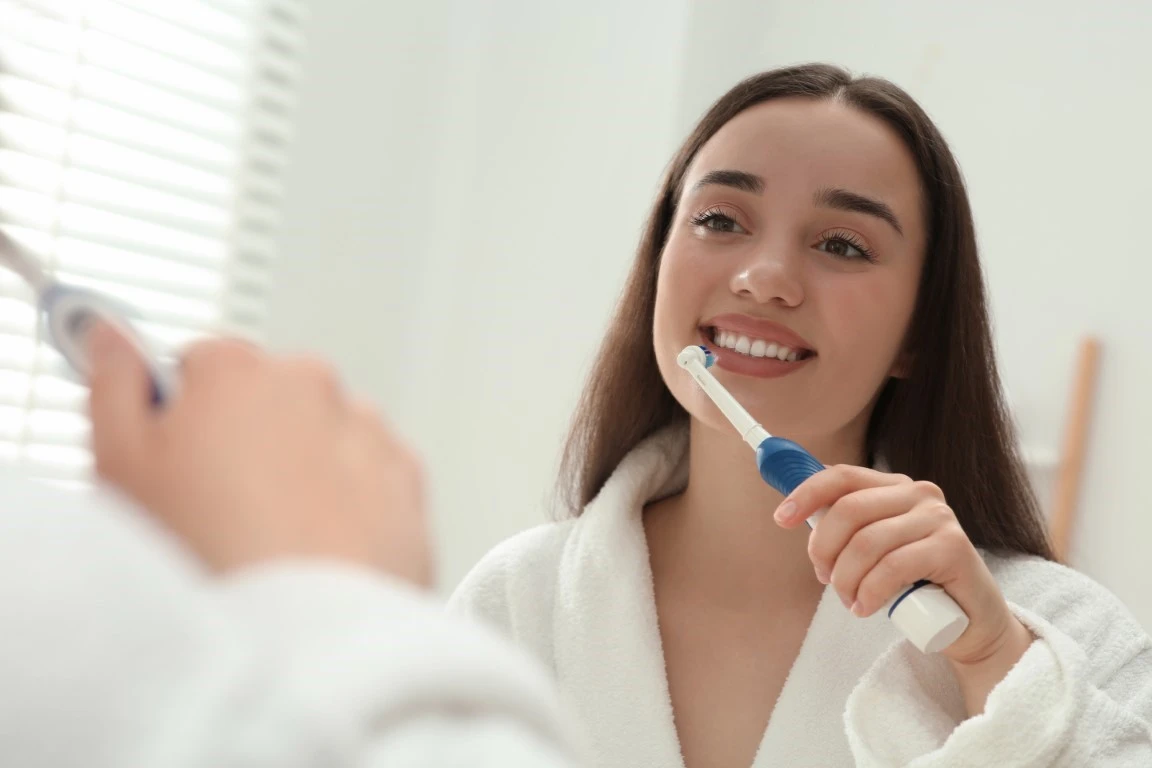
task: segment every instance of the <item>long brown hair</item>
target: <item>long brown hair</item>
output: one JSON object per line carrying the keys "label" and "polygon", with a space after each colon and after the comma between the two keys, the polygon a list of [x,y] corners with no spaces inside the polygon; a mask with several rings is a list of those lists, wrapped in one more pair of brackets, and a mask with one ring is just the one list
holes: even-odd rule
{"label": "long brown hair", "polygon": [[740,82],[712,106],[673,158],[647,222],[633,266],[572,423],[562,459],[560,483],[567,514],[576,515],[591,501],[626,454],[651,433],[687,417],[662,380],[654,354],[653,326],[658,268],[689,166],[703,145],[723,126],[743,110],[773,99],[791,96],[838,100],[884,121],[901,137],[915,158],[923,189],[927,230],[926,255],[908,339],[912,365],[905,379],[888,379],[880,394],[865,435],[867,456],[882,456],[892,471],[939,485],[975,546],[1052,557],[1052,551],[1033,492],[1018,454],[1015,432],[1001,393],[971,210],[959,168],[938,129],[909,95],[885,79],[856,77],[835,66],[812,64],[769,71]]}

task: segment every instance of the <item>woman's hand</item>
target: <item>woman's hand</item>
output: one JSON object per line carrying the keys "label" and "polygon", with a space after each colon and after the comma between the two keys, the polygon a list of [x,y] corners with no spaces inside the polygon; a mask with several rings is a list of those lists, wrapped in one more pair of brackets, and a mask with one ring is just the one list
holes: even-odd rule
{"label": "woman's hand", "polygon": [[796,527],[820,509],[828,509],[809,537],[808,551],[819,581],[830,585],[856,616],[867,617],[883,607],[905,587],[925,578],[944,588],[971,619],[968,628],[958,640],[941,653],[951,661],[972,714],[981,711],[988,692],[1003,678],[1032,642],[1031,632],[1015,618],[988,568],[962,528],[940,489],[935,484],[855,466],[841,465],[818,472],[796,489],[777,509],[776,521],[786,528]]}
{"label": "woman's hand", "polygon": [[93,444],[98,474],[128,494],[169,528],[211,567],[223,571],[280,558],[315,558],[346,561],[373,567],[426,587],[432,571],[419,465],[410,452],[391,434],[371,408],[348,399],[331,368],[314,360],[275,358],[239,341],[208,341],[192,347],[183,359],[178,395],[160,410],[150,404],[148,375],[135,350],[119,332],[101,325],[90,336],[92,365],[90,409],[93,423]]}

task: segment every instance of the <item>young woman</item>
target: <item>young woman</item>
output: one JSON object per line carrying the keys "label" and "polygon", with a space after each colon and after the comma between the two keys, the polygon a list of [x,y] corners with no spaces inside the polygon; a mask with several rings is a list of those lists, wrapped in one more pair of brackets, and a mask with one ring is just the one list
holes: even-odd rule
{"label": "young woman", "polygon": [[[572,516],[518,535],[486,556],[453,596],[452,608],[493,622],[547,663],[603,766],[754,766],[1152,764],[1152,651],[1149,639],[1116,599],[1084,577],[1054,563],[1000,393],[972,218],[960,172],[939,131],[908,94],[882,79],[856,79],[836,67],[812,65],[767,72],[740,83],[713,105],[672,161],[568,441],[563,476]],[[759,478],[752,453],[675,360],[685,345],[704,343],[719,353],[717,377],[769,432],[796,440],[828,466],[784,500]],[[923,578],[942,585],[971,618],[966,634],[939,655],[924,655],[902,640],[879,609],[903,586]],[[803,521],[823,506],[831,509],[813,533]]]}

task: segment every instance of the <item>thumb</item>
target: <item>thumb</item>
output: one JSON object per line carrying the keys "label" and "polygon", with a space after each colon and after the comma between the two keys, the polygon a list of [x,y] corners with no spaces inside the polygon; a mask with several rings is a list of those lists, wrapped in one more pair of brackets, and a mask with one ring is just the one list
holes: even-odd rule
{"label": "thumb", "polygon": [[120,330],[107,322],[98,322],[89,332],[87,340],[90,369],[90,389],[89,410],[92,423],[92,444],[98,474],[118,484],[139,470],[139,462],[147,456],[145,445],[153,414],[150,399],[151,381],[143,360],[131,342]]}

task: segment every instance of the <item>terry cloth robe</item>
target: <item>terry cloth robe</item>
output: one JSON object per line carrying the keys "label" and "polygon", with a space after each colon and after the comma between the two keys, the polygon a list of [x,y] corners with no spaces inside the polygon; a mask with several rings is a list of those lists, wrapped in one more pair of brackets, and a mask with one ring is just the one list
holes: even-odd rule
{"label": "terry cloth robe", "polygon": [[[1081,574],[1039,558],[985,556],[1014,613],[1039,638],[987,699],[985,713],[967,720],[959,689],[945,658],[923,655],[899,635],[882,612],[862,620],[847,612],[831,588],[826,589],[760,743],[753,768],[855,766],[1152,766],[1152,641],[1116,597]],[[641,516],[646,503],[682,489],[687,479],[687,430],[674,426],[654,435],[630,453],[580,517],[529,529],[494,548],[462,582],[449,602],[451,610],[488,621],[551,668],[565,703],[590,745],[598,768],[683,767],[665,671],[647,546]]]}
{"label": "terry cloth robe", "polygon": [[219,576],[208,574],[168,535],[116,498],[61,492],[0,471],[0,767],[19,768],[445,768],[449,766],[572,768],[580,763],[547,673],[491,630],[445,615],[443,606],[416,589],[367,569],[321,560],[271,563]]}

